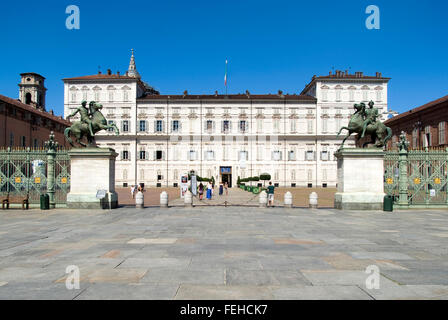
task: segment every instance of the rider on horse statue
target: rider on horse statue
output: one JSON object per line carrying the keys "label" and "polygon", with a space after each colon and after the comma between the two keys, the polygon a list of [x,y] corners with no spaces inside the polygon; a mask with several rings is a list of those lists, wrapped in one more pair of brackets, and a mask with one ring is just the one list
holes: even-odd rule
{"label": "rider on horse statue", "polygon": [[378,113],[378,109],[377,108],[373,108],[374,103],[375,102],[371,101],[367,104],[369,105],[369,109],[366,109],[364,103],[363,105],[363,109],[362,111],[365,117],[365,120],[363,124],[363,130],[361,136],[362,139],[365,135],[366,130],[368,125],[371,124],[375,124],[379,115]]}
{"label": "rider on horse statue", "polygon": [[347,126],[343,126],[338,132],[337,137],[341,134],[342,130],[347,130],[348,132],[344,138],[340,147],[342,149],[346,140],[350,137],[351,134],[356,133],[356,144],[359,144],[364,136],[368,136],[370,139],[364,142],[361,147],[364,148],[370,144],[374,144],[374,147],[380,148],[385,146],[388,140],[390,140],[392,136],[392,130],[377,118],[379,117],[378,109],[373,107],[375,102],[371,101],[370,100],[368,109],[364,103],[356,104],[354,106],[355,112],[351,117]]}
{"label": "rider on horse statue", "polygon": [[[74,112],[67,117],[67,119],[79,112],[81,116],[81,121],[76,121],[69,127],[64,130],[64,134],[70,145],[74,146],[71,136],[75,138],[75,141],[84,147],[90,147],[95,146],[95,134],[102,130],[106,130],[113,129],[118,136],[119,132],[117,126],[113,122],[109,124],[103,114],[101,113],[102,105],[94,101],[89,102],[89,108],[86,107],[88,101],[82,101],[81,106],[77,108]],[[85,136],[87,140],[88,145],[82,141]]]}
{"label": "rider on horse statue", "polygon": [[86,106],[88,101],[84,100],[81,102],[81,106],[76,109],[73,113],[67,116],[67,120],[75,115],[79,112],[81,117],[81,122],[87,124],[89,128],[90,134],[92,136],[94,136],[92,125],[92,122],[90,118],[93,114],[92,109],[92,105],[93,101],[89,103],[89,108],[88,110]]}

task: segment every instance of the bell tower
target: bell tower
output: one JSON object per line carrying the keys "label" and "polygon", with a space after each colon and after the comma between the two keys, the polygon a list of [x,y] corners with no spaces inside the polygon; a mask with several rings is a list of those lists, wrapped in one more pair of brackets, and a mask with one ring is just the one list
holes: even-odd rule
{"label": "bell tower", "polygon": [[131,49],[131,53],[132,51],[129,67],[127,73],[128,76],[136,78],[140,78],[140,75],[137,70],[135,60],[134,53],[134,49]]}
{"label": "bell tower", "polygon": [[19,98],[21,102],[32,106],[36,108],[45,110],[45,103],[46,89],[44,85],[44,77],[36,73],[21,73],[21,81],[19,84]]}

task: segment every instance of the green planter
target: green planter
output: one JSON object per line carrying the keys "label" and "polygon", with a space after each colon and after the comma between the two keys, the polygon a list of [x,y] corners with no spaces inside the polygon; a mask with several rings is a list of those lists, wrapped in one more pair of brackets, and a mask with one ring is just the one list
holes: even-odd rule
{"label": "green planter", "polygon": [[258,187],[254,187],[252,191],[254,194],[258,194],[260,191]]}

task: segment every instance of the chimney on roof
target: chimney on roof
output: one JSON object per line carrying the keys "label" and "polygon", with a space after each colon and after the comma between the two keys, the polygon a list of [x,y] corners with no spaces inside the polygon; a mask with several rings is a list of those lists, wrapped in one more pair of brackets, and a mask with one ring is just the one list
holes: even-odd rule
{"label": "chimney on roof", "polygon": [[345,70],[345,76],[348,76],[348,70]]}
{"label": "chimney on roof", "polygon": [[188,91],[186,89],[183,93],[183,98],[184,98],[188,95]]}
{"label": "chimney on roof", "polygon": [[247,89],[245,92],[245,93],[248,99],[249,97],[250,99],[250,93]]}
{"label": "chimney on roof", "polygon": [[117,71],[117,76],[120,76],[120,71]]}
{"label": "chimney on roof", "polygon": [[363,72],[359,72],[360,78],[364,77],[363,76]]}
{"label": "chimney on roof", "polygon": [[278,90],[278,95],[281,97],[283,97],[283,91],[282,90]]}
{"label": "chimney on roof", "polygon": [[216,98],[218,95],[218,91],[216,90],[214,95],[215,95]]}
{"label": "chimney on roof", "polygon": [[112,74],[111,69],[107,69],[107,74],[110,75]]}

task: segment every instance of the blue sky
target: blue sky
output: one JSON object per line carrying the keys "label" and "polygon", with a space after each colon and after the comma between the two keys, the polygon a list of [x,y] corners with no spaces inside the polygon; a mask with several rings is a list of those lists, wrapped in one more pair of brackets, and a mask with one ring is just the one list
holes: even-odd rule
{"label": "blue sky", "polygon": [[[262,0],[216,1],[152,1],[30,1],[19,1],[2,1],[0,5],[0,36],[2,40],[0,83],[0,94],[18,99],[19,72],[37,72],[46,77],[47,97],[47,109],[54,109],[57,115],[63,114],[63,83],[61,78],[97,74],[99,65],[104,73],[109,68],[124,73],[128,66],[131,48],[135,49],[137,67],[144,80],[165,94],[179,94],[186,90],[190,93],[212,94],[216,90],[224,93],[225,58],[229,60],[228,92],[275,93],[280,89],[289,93],[299,93],[314,74],[325,75],[332,69],[359,71],[372,75],[377,71],[392,79],[389,85],[389,108],[402,112],[448,94],[448,1],[341,0],[337,1],[266,1]],[[369,30],[365,27],[366,7],[372,4],[380,8],[381,30]],[[73,4],[80,8],[80,30],[69,30],[65,28],[66,7]]]}

